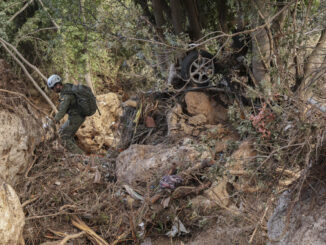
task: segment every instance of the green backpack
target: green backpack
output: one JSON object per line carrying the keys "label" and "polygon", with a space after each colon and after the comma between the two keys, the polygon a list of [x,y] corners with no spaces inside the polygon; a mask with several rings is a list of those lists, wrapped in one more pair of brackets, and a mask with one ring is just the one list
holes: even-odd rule
{"label": "green backpack", "polygon": [[78,107],[80,108],[81,112],[84,116],[92,116],[98,109],[96,101],[96,98],[89,87],[84,85],[73,85],[72,88],[72,93],[75,95]]}

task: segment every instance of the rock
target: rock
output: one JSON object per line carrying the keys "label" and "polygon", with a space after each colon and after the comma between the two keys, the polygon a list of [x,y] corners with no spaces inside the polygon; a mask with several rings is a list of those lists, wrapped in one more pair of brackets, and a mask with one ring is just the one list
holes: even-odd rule
{"label": "rock", "polygon": [[197,126],[198,125],[202,125],[206,123],[207,121],[207,120],[206,116],[202,114],[198,114],[198,115],[191,117],[188,119],[189,124]]}
{"label": "rock", "polygon": [[230,197],[232,188],[232,184],[229,183],[226,178],[222,179],[221,179],[217,182],[213,183],[213,184],[209,189],[205,190],[203,194],[195,197],[196,198],[191,199],[191,202],[194,209],[203,212],[208,212],[213,208],[217,206],[222,207],[229,207],[231,203]]}
{"label": "rock", "polygon": [[85,122],[77,132],[77,136],[83,148],[87,149],[91,151],[99,151],[103,146],[110,147],[108,146],[114,147],[117,145],[118,141],[114,134],[115,130],[111,127],[118,121],[120,116],[122,112],[121,104],[117,94],[113,93],[107,93],[109,94],[98,95],[97,98],[98,105],[101,115],[97,111],[93,116],[86,118]]}
{"label": "rock", "polygon": [[185,96],[185,100],[187,107],[187,111],[192,115],[204,114],[210,122],[213,120],[212,113],[212,105],[211,105],[209,97],[204,93],[200,92],[187,92]]}
{"label": "rock", "polygon": [[218,122],[226,121],[227,119],[227,110],[222,106],[216,103],[216,101],[209,98],[205,93],[201,92],[188,92],[185,96],[185,101],[187,106],[187,110],[190,114],[194,116],[196,115],[203,114],[207,119],[208,123],[212,124],[216,124]]}
{"label": "rock", "polygon": [[45,242],[40,244],[41,245],[60,245],[60,242],[62,241],[49,241]]}
{"label": "rock", "polygon": [[19,199],[17,195],[11,186],[0,180],[0,218],[1,216],[0,223],[0,245],[15,245],[24,244],[22,236],[22,233],[25,222],[24,214]]}
{"label": "rock", "polygon": [[[42,128],[42,123],[37,121],[37,115],[35,112],[27,110],[24,106],[21,106],[16,107],[17,112],[13,112],[5,110],[0,111],[0,152],[0,176],[8,183],[15,184],[17,175],[25,170],[32,160],[32,155],[37,145],[41,142],[44,131]],[[35,115],[31,114],[35,113]]]}
{"label": "rock", "polygon": [[228,146],[228,142],[230,142],[236,140],[231,136],[227,136],[222,139],[217,141],[216,140],[215,146],[214,148],[216,153],[222,152],[226,150]]}
{"label": "rock", "polygon": [[231,185],[226,179],[222,179],[216,184],[212,186],[207,190],[204,193],[205,196],[214,203],[219,205],[223,207],[227,207],[230,203],[230,195],[228,189],[230,189],[229,185]]}
{"label": "rock", "polygon": [[167,115],[168,134],[170,136],[174,135],[178,133],[180,129],[179,123],[180,117],[182,113],[182,108],[180,104],[176,104],[172,109]]}
{"label": "rock", "polygon": [[225,126],[222,124],[218,124],[216,125],[205,125],[205,129],[206,128],[208,133],[207,136],[211,138],[218,138],[220,139],[226,136],[233,135],[235,134]]}
{"label": "rock", "polygon": [[282,240],[284,241],[283,231],[285,228],[285,224],[284,220],[286,219],[287,213],[287,208],[290,202],[290,195],[288,191],[285,191],[280,197],[278,201],[277,205],[272,215],[269,219],[267,225],[268,233],[268,237],[272,240],[270,241],[276,240],[274,241],[281,239],[279,242],[275,243],[269,243],[272,244],[285,244]]}
{"label": "rock", "polygon": [[268,236],[269,240],[268,245],[308,245],[319,245],[326,244],[326,236],[325,232],[326,222],[326,204],[322,197],[324,197],[326,193],[326,189],[324,185],[321,185],[319,181],[315,181],[309,180],[309,186],[302,189],[300,194],[300,198],[293,206],[294,199],[298,194],[294,192],[294,196],[290,191],[285,191],[279,198],[277,205],[269,219],[267,225]]}
{"label": "rock", "polygon": [[227,148],[229,143],[232,142],[239,140],[239,139],[238,135],[226,126],[222,124],[219,124],[215,125],[204,125],[204,128],[201,133],[201,136],[205,136],[205,138],[213,140],[215,140],[215,152],[217,153],[225,151]]}
{"label": "rock", "polygon": [[210,211],[212,208],[216,206],[216,204],[211,201],[211,200],[206,197],[202,195],[195,196],[197,197],[192,198],[190,202],[191,202],[192,208],[201,213],[205,213]]}
{"label": "rock", "polygon": [[[183,244],[184,245],[218,245],[249,244],[247,239],[249,239],[247,233],[251,232],[247,229],[239,226],[237,223],[241,223],[238,221],[234,222],[230,221],[230,216],[227,222],[223,216],[218,216],[219,220],[224,220],[218,222],[220,223],[210,225],[206,225],[204,229],[200,232],[195,233],[188,242],[182,243],[175,243],[175,245]],[[168,240],[165,244],[170,244]],[[259,244],[264,244],[262,243],[256,243]],[[240,219],[235,219],[238,220]]]}
{"label": "rock", "polygon": [[189,135],[193,135],[198,136],[199,132],[195,127],[190,125],[186,123],[186,120],[187,116],[183,114],[181,105],[180,104],[176,104],[174,108],[168,113],[167,117],[168,131],[168,135],[171,136],[175,136],[179,135],[180,136]]}
{"label": "rock", "polygon": [[192,135],[195,129],[196,128],[192,126],[187,124],[184,119],[181,119],[179,123],[181,131],[185,134],[188,135]]}
{"label": "rock", "polygon": [[123,107],[132,107],[137,108],[138,104],[139,103],[135,100],[130,99],[128,100],[123,103]]}
{"label": "rock", "polygon": [[135,144],[130,146],[129,148],[121,153],[116,160],[116,170],[118,181],[130,184],[132,184],[138,181],[145,181],[153,176],[157,172],[163,175],[175,164],[178,166],[189,162],[195,164],[199,159],[206,158],[208,153],[201,153],[191,146],[181,146],[167,147],[163,145],[139,145]]}
{"label": "rock", "polygon": [[220,141],[216,141],[215,146],[214,148],[216,153],[225,151],[227,149],[228,145],[229,144],[227,144],[229,140],[228,139],[224,139]]}
{"label": "rock", "polygon": [[[226,129],[222,124],[215,125],[205,124],[210,123],[206,115],[202,113],[200,113],[190,117],[182,112],[182,108],[180,104],[176,104],[171,111],[167,114],[168,134],[170,136],[189,136],[187,135],[196,136],[205,135],[211,138],[216,138],[216,134],[227,134],[229,133],[233,135],[230,130]],[[210,115],[211,118],[211,114]]]}
{"label": "rock", "polygon": [[243,192],[256,192],[259,190],[259,186],[251,186],[250,182],[251,176],[250,172],[247,171],[249,165],[251,161],[257,154],[252,147],[252,143],[249,141],[243,141],[239,147],[231,156],[229,161],[225,164],[225,168],[227,169],[229,176],[238,176],[238,178],[231,178],[236,180],[230,182],[236,190]]}
{"label": "rock", "polygon": [[244,167],[245,169],[247,162],[248,164],[255,155],[256,157],[256,152],[254,151],[252,147],[252,143],[249,141],[246,141],[242,142],[238,149],[232,154],[230,160],[226,165],[226,168],[227,166],[229,170],[235,170],[233,171],[240,170],[244,170]]}
{"label": "rock", "polygon": [[213,100],[212,106],[213,104],[213,113],[215,122],[223,122],[227,121],[228,117],[228,112],[226,108],[225,108],[221,105],[214,101]]}
{"label": "rock", "polygon": [[146,127],[151,128],[155,128],[156,126],[155,119],[154,121],[153,117],[147,116],[145,119],[145,123]]}

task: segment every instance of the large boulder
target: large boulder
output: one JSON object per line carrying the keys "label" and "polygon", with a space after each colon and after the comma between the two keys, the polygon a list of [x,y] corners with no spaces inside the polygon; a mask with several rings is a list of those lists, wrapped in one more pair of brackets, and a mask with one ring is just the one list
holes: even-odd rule
{"label": "large boulder", "polygon": [[209,152],[200,152],[195,149],[195,147],[187,145],[169,147],[162,145],[139,145],[135,144],[130,146],[129,148],[121,153],[116,160],[116,172],[119,183],[120,182],[131,184],[135,183],[137,181],[146,181],[146,178],[154,176],[158,172],[162,176],[167,173],[168,169],[174,165],[179,166],[183,164],[194,164],[201,159],[210,157]]}
{"label": "large boulder", "polygon": [[22,233],[25,222],[25,219],[21,204],[17,195],[11,186],[0,180],[0,240],[0,245],[15,245],[24,244],[22,236]]}
{"label": "large boulder", "polygon": [[37,145],[41,142],[44,131],[42,129],[41,122],[37,121],[36,114],[23,106],[16,106],[15,111],[6,109],[0,110],[0,136],[0,176],[9,183],[14,184],[17,179],[17,175],[25,170],[32,160],[33,153]]}
{"label": "large boulder", "polygon": [[12,71],[9,65],[4,60],[0,59],[0,133],[0,178],[4,179],[6,182],[13,185],[17,179],[17,175],[24,172],[31,162],[33,157],[34,151],[36,147],[42,140],[45,135],[45,130],[42,129],[42,118],[38,111],[25,99],[21,95],[29,96],[30,91],[27,87],[26,83],[18,79]]}
{"label": "large boulder", "polygon": [[96,151],[100,150],[103,146],[108,147],[115,147],[118,143],[114,133],[115,132],[114,125],[118,122],[121,115],[122,111],[121,103],[117,94],[113,93],[110,93],[97,96],[97,101],[99,109],[101,116],[97,111],[93,116],[86,118],[86,120],[77,133],[78,140],[84,148],[90,151]]}

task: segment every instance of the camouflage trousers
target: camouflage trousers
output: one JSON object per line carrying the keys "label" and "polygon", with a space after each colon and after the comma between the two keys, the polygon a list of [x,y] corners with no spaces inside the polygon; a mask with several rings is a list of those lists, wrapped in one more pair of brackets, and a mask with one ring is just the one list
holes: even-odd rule
{"label": "camouflage trousers", "polygon": [[78,147],[74,140],[74,137],[77,131],[82,124],[85,120],[85,117],[77,114],[72,114],[74,115],[69,115],[68,120],[64,123],[59,132],[60,137],[64,146],[69,152],[77,154],[83,154],[84,152],[83,150]]}

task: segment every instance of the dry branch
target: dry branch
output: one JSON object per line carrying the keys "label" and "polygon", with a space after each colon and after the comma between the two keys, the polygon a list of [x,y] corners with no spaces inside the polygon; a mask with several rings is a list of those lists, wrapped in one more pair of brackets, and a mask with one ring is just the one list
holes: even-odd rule
{"label": "dry branch", "polygon": [[326,43],[326,29],[324,29],[321,33],[321,35],[316,46],[308,58],[308,59],[306,63],[305,62],[304,73],[309,76],[313,71],[315,66],[322,63],[326,54],[325,55]]}
{"label": "dry branch", "polygon": [[211,186],[211,182],[207,182],[207,183],[201,185],[197,187],[181,186],[176,189],[173,193],[171,197],[174,199],[182,198],[186,196],[191,194],[195,194],[197,195],[202,191],[209,188]]}
{"label": "dry branch", "polygon": [[72,225],[73,225],[79,229],[85,232],[90,238],[93,241],[97,244],[100,245],[109,245],[105,240],[98,235],[88,226],[81,220],[79,218],[75,216],[73,220],[72,221]]}
{"label": "dry branch", "polygon": [[125,232],[119,236],[117,238],[111,245],[115,245],[119,243],[120,241],[124,239],[128,236],[128,232],[127,231]]}
{"label": "dry branch", "polygon": [[34,0],[30,0],[30,1],[26,3],[23,7],[24,8],[22,8],[11,17],[8,21],[9,22],[13,21],[16,17],[26,9]]}
{"label": "dry branch", "polygon": [[33,78],[27,70],[23,63],[17,58],[7,46],[5,41],[1,38],[0,37],[0,42],[5,49],[14,59],[21,67],[27,76],[32,82],[34,86],[40,93],[43,97],[48,103],[51,107],[56,113],[58,112],[57,109],[51,100],[39,86],[35,80]]}
{"label": "dry branch", "polygon": [[86,232],[82,231],[82,232],[76,234],[72,234],[65,237],[58,245],[65,245],[67,241],[72,240],[70,239],[75,239],[84,235]]}
{"label": "dry branch", "polygon": [[21,205],[22,207],[23,208],[29,204],[35,201],[41,197],[39,196],[37,196],[31,199],[26,201]]}
{"label": "dry branch", "polygon": [[16,95],[20,96],[26,100],[27,102],[28,103],[34,108],[40,112],[46,115],[48,115],[48,114],[44,112],[30,101],[25,95],[18,92],[8,90],[2,89],[0,89],[0,92],[3,92]]}
{"label": "dry branch", "polygon": [[3,39],[0,36],[0,42],[2,42],[13,50],[19,58],[21,58],[22,61],[30,67],[36,72],[43,78],[45,82],[47,81],[47,77],[41,73],[41,71],[36,67],[26,60],[20,52],[11,44],[7,42]]}
{"label": "dry branch", "polygon": [[257,224],[254,231],[251,236],[249,242],[250,245],[252,243],[256,233],[259,227],[263,222],[268,210],[269,209],[272,202],[273,202],[273,198],[271,198],[269,202],[268,202],[264,212],[263,215],[260,220]]}
{"label": "dry branch", "polygon": [[55,27],[59,30],[60,30],[60,27],[51,16],[47,9],[42,1],[43,0],[38,0],[41,5],[46,13],[47,13],[51,21]]}

